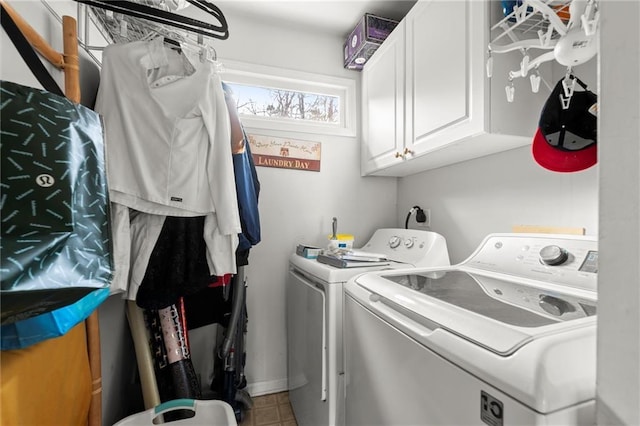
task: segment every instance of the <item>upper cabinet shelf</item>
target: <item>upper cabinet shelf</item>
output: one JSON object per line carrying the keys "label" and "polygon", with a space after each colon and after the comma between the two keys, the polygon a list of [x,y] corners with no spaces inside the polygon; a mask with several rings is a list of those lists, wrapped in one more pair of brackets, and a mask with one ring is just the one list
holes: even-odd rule
{"label": "upper cabinet shelf", "polygon": [[[548,93],[542,90],[538,93],[531,93],[526,81],[513,102],[506,101],[504,80],[493,84],[486,74],[487,48],[489,42],[491,23],[503,18],[500,1],[464,1],[420,0],[411,10],[367,63],[362,73],[363,119],[361,173],[367,175],[403,176],[530,144],[535,132],[540,112]],[[493,74],[518,66],[518,61],[508,55],[493,58]]]}

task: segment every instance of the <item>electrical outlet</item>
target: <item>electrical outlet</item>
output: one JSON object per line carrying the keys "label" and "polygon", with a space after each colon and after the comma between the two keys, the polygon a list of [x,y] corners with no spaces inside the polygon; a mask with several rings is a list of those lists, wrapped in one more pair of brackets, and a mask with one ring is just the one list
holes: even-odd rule
{"label": "electrical outlet", "polygon": [[423,209],[423,211],[425,215],[425,221],[421,223],[419,222],[417,222],[417,226],[421,228],[429,228],[430,226],[431,220],[431,216],[430,209]]}

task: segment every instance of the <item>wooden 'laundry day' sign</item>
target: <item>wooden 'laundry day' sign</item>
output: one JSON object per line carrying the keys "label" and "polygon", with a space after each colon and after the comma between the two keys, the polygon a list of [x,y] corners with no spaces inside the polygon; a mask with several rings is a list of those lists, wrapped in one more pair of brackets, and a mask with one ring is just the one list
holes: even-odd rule
{"label": "wooden 'laundry day' sign", "polygon": [[321,156],[321,143],[309,141],[288,139],[269,136],[250,134],[248,137],[254,162],[256,166],[292,169],[320,172]]}

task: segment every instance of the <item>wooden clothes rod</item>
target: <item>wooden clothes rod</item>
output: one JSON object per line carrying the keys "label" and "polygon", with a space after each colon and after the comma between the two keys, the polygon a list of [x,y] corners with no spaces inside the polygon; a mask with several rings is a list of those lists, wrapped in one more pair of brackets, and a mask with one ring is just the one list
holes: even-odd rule
{"label": "wooden clothes rod", "polygon": [[44,39],[4,0],[0,0],[0,2],[6,12],[13,20],[18,28],[22,33],[32,47],[54,66],[64,71],[65,79],[65,94],[67,98],[74,102],[79,103],[81,98],[79,79],[79,64],[77,40],[77,29],[76,20],[69,16],[63,16],[63,43],[64,53],[58,52],[50,46],[48,42]]}
{"label": "wooden clothes rod", "polygon": [[58,68],[62,69],[64,65],[64,56],[51,47],[15,10],[6,2],[0,0],[0,2],[29,42],[34,48],[37,51],[51,63]]}

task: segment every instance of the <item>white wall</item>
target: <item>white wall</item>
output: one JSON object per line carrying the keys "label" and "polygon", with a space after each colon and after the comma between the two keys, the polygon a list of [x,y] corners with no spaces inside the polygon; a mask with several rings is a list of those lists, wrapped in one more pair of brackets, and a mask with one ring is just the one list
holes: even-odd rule
{"label": "white wall", "polygon": [[598,320],[597,425],[640,425],[640,28],[640,3],[636,1],[602,1],[601,6],[602,21],[601,25],[600,88],[600,113],[599,130],[603,143],[599,143],[600,169],[600,250]]}
{"label": "white wall", "polygon": [[[548,171],[537,165],[532,158],[529,147],[524,147],[403,178],[400,179],[398,194],[399,218],[403,218],[413,205],[431,209],[431,230],[439,233],[446,237],[452,264],[464,260],[479,244],[487,234],[497,232],[510,232],[513,225],[535,225],[585,227],[588,235],[598,235],[598,187],[597,166],[578,173],[561,174]],[[410,224],[416,226],[412,218]]]}

